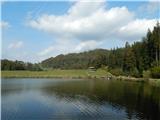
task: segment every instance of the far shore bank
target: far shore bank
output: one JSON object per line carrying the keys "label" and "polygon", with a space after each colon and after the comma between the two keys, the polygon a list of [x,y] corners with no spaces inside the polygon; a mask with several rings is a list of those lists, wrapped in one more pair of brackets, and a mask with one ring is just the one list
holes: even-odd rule
{"label": "far shore bank", "polygon": [[110,80],[114,79],[119,80],[131,81],[140,82],[148,82],[154,84],[158,84],[160,87],[160,79],[146,78],[138,78],[122,76],[115,76],[110,73],[106,71],[101,69],[101,70],[94,71],[82,70],[59,70],[43,71],[1,71],[1,78],[51,78],[68,79],[101,79]]}
{"label": "far shore bank", "polygon": [[1,71],[1,77],[4,78],[63,78],[78,79],[93,78],[91,79],[96,78],[105,78],[107,77],[105,76],[110,77],[114,76],[110,73],[104,70],[101,69],[96,71],[82,70],[57,70],[41,71]]}

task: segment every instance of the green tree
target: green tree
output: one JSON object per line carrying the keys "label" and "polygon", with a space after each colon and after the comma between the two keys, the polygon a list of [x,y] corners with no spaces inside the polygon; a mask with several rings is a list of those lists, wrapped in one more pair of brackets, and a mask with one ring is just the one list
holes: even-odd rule
{"label": "green tree", "polygon": [[127,73],[128,74],[129,74],[134,71],[135,67],[136,67],[136,63],[134,53],[128,42],[126,42],[124,56],[123,67],[123,71]]}

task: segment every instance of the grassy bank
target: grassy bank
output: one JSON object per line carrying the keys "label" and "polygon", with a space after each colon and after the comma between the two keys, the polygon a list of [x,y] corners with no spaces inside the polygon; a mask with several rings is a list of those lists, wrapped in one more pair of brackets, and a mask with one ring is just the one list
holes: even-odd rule
{"label": "grassy bank", "polygon": [[122,80],[137,82],[147,82],[152,85],[160,87],[160,79],[154,79],[138,78],[130,77],[120,76],[116,77],[114,76],[110,73],[105,70],[101,69],[96,70],[98,71],[81,70],[57,70],[41,71],[1,71],[1,77],[4,78],[68,78],[88,79],[88,78],[95,79],[93,78],[100,79],[108,79],[108,77],[112,77],[113,79]]}
{"label": "grassy bank", "polygon": [[154,86],[160,87],[160,79],[154,79],[150,78],[148,82],[150,82],[148,83]]}
{"label": "grassy bank", "polygon": [[1,71],[1,77],[6,78],[100,78],[104,77],[104,78],[108,76],[111,76],[111,74],[104,70],[100,69],[96,71],[82,70],[58,70],[42,71]]}

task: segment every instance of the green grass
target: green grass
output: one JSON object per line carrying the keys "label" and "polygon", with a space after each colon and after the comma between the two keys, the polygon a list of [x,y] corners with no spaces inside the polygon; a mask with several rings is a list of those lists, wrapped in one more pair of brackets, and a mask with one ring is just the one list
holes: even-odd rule
{"label": "green grass", "polygon": [[1,77],[6,78],[90,78],[94,77],[98,78],[102,77],[111,76],[111,74],[104,70],[100,69],[96,71],[82,70],[57,70],[41,71],[1,71]]}
{"label": "green grass", "polygon": [[[102,69],[98,69],[97,71],[81,70],[56,70],[40,71],[1,71],[1,77],[4,78],[80,78],[84,79],[93,78],[104,78],[110,76],[112,76],[112,74],[108,72],[107,71]],[[122,80],[135,81],[145,81],[154,86],[160,87],[160,79],[151,79],[151,78],[148,80],[142,80],[145,78],[130,78],[122,76],[120,77],[116,77],[116,78],[113,76],[116,79]]]}
{"label": "green grass", "polygon": [[153,85],[154,86],[160,87],[160,79],[149,79],[149,84]]}

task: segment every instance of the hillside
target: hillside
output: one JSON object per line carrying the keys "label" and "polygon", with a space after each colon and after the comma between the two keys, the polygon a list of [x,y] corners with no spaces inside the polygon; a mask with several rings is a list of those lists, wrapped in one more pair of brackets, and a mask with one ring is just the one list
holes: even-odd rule
{"label": "hillside", "polygon": [[91,66],[95,66],[93,67],[97,68],[101,67],[102,61],[104,65],[107,65],[107,62],[106,57],[107,59],[109,55],[109,51],[104,49],[96,49],[94,50],[93,50],[85,52],[77,53],[73,53],[65,55],[62,55],[62,54],[55,57],[52,57],[41,62],[42,67],[45,68],[49,68],[54,69],[58,68],[63,69],[86,69]]}

